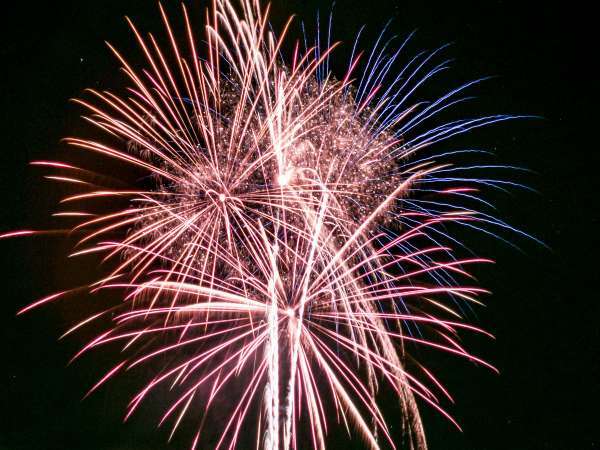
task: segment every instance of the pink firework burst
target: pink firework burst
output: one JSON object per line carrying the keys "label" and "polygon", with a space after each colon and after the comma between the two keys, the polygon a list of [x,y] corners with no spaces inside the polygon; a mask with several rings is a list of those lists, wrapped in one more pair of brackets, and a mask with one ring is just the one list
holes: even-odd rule
{"label": "pink firework burst", "polygon": [[[465,350],[458,338],[458,331],[490,334],[467,323],[457,303],[476,303],[485,290],[473,285],[468,266],[489,260],[454,256],[451,223],[479,229],[491,226],[511,228],[503,222],[468,205],[485,202],[478,197],[481,186],[502,186],[502,181],[470,177],[471,168],[451,165],[452,152],[436,155],[428,151],[432,145],[475,128],[512,118],[501,114],[433,124],[441,112],[463,100],[463,92],[475,82],[459,86],[431,103],[414,100],[419,87],[447,66],[433,62],[438,51],[420,54],[397,71],[400,50],[388,55],[381,39],[370,53],[361,54],[356,43],[345,75],[336,78],[328,66],[337,44],[305,46],[296,41],[291,57],[282,56],[292,19],[276,34],[269,25],[268,10],[254,0],[214,0],[205,17],[204,36],[197,35],[184,6],[182,27],[175,27],[160,7],[169,42],[162,48],[152,34],[146,37],[128,20],[147,63],[139,70],[110,45],[130,82],[125,95],[89,89],[88,100],[75,100],[87,110],[86,120],[108,136],[102,141],[72,137],[65,139],[71,146],[116,160],[146,174],[137,185],[124,188],[98,187],[92,172],[69,163],[37,160],[31,164],[53,169],[46,178],[72,185],[75,191],[60,203],[74,207],[54,214],[82,221],[69,231],[82,235],[72,256],[99,254],[111,269],[81,291],[115,290],[123,299],[119,306],[99,311],[71,327],[66,336],[110,315],[112,325],[85,345],[76,357],[109,344],[120,344],[125,356],[92,387],[89,394],[114,377],[137,367],[149,380],[129,402],[127,418],[154,392],[166,386],[173,395],[161,421],[172,424],[171,436],[192,411],[201,411],[191,448],[202,448],[205,418],[218,408],[224,418],[214,448],[239,448],[241,434],[255,433],[256,449],[326,448],[327,432],[335,423],[358,431],[368,448],[396,447],[378,400],[380,391],[394,392],[400,405],[409,448],[424,449],[427,445],[416,401],[430,406],[456,424],[441,404],[441,398],[451,396],[431,372],[410,357],[406,348],[412,344],[451,353],[495,370],[490,364]],[[22,309],[19,314],[69,295],[69,291],[52,294]],[[3,234],[3,238],[36,234],[25,230]],[[96,205],[103,199],[116,206],[108,211]],[[311,444],[299,443],[300,435],[308,436]]]}

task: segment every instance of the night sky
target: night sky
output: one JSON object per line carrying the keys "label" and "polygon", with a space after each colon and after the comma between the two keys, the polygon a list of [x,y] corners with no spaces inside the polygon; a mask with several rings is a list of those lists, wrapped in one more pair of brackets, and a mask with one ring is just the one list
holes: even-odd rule
{"label": "night sky", "polygon": [[[512,174],[537,192],[518,190],[492,196],[500,217],[536,236],[550,248],[513,236],[520,251],[491,238],[461,230],[460,235],[479,255],[496,259],[497,264],[476,269],[479,282],[494,293],[486,298],[487,307],[474,310],[469,320],[496,334],[496,342],[470,335],[464,344],[500,369],[500,376],[462,360],[430,352],[413,351],[438,374],[457,402],[447,407],[465,430],[460,433],[440,415],[421,405],[431,450],[540,449],[559,450],[600,448],[599,351],[597,250],[599,246],[598,177],[597,108],[591,97],[597,86],[597,75],[589,72],[598,50],[587,50],[592,34],[583,12],[567,1],[560,9],[545,2],[508,1],[460,2],[338,0],[335,7],[335,37],[349,45],[360,25],[368,24],[366,38],[373,38],[390,17],[394,19],[390,32],[403,36],[418,30],[404,57],[452,41],[444,56],[455,58],[452,69],[431,92],[486,74],[498,76],[474,89],[478,98],[474,111],[538,115],[544,119],[518,121],[478,131],[446,145],[456,147],[475,144],[495,151],[498,163],[512,164],[532,171]],[[163,406],[157,401],[147,403],[130,423],[122,425],[123,408],[137,386],[136,379],[122,379],[81,402],[83,394],[114,361],[114,354],[99,352],[66,368],[67,362],[83,341],[76,337],[57,343],[57,338],[80,313],[86,301],[74,299],[70,304],[41,309],[18,319],[14,312],[39,297],[87,280],[96,268],[64,258],[73,241],[59,236],[0,241],[2,273],[0,344],[2,367],[0,375],[0,450],[104,449],[109,450],[184,449],[192,437],[184,432],[167,447],[168,429],[156,430],[156,416]],[[67,99],[81,95],[85,87],[120,87],[126,79],[103,42],[108,39],[127,55],[137,55],[137,46],[122,16],[129,15],[140,28],[160,34],[163,30],[155,1],[105,0],[97,2],[63,1],[4,5],[0,30],[1,91],[0,178],[0,231],[27,228],[41,229],[60,226],[48,217],[65,190],[42,180],[44,172],[27,165],[30,160],[59,158],[67,153],[61,137],[90,133],[79,117],[81,110]],[[328,13],[329,1],[277,0],[273,5],[273,21],[279,23],[292,12],[313,24],[317,9]],[[332,433],[331,448],[363,449],[360,439]],[[164,1],[173,19],[179,18],[178,2]],[[390,424],[399,413],[393,404],[385,409]],[[192,11],[200,13],[203,1],[189,1]],[[97,169],[114,171],[95,162]]]}

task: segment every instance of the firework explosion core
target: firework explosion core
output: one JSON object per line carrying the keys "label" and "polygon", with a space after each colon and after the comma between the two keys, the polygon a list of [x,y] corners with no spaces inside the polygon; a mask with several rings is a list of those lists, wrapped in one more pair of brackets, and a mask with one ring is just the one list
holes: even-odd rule
{"label": "firework explosion core", "polygon": [[[90,112],[85,119],[109,135],[105,142],[69,137],[67,143],[137,167],[148,174],[138,186],[127,189],[100,188],[88,179],[90,172],[63,162],[39,161],[32,163],[54,169],[50,178],[90,189],[65,198],[61,204],[78,206],[56,214],[84,219],[71,231],[84,234],[74,255],[100,254],[114,266],[109,273],[85,288],[92,292],[107,288],[124,293],[121,305],[85,318],[65,333],[69,334],[110,313],[112,326],[85,345],[76,357],[109,343],[121,344],[127,357],[109,370],[89,392],[126,370],[143,367],[150,381],[129,403],[127,418],[159,387],[168,386],[174,396],[161,422],[172,422],[172,435],[192,411],[202,411],[191,448],[203,446],[204,419],[216,406],[228,412],[213,446],[230,449],[238,446],[242,433],[256,435],[256,447],[272,450],[298,448],[300,433],[306,433],[315,449],[324,449],[332,422],[357,430],[369,448],[397,447],[377,401],[380,390],[395,391],[401,408],[408,448],[427,448],[416,399],[454,421],[440,404],[440,397],[451,397],[434,375],[407,354],[405,346],[415,344],[452,353],[494,369],[462,347],[456,335],[459,330],[488,334],[464,322],[458,303],[479,303],[480,288],[464,284],[470,277],[465,267],[486,259],[454,257],[447,225],[454,223],[477,229],[487,226],[509,227],[502,222],[467,205],[479,200],[479,187],[500,185],[502,181],[474,179],[465,174],[473,167],[453,167],[448,160],[460,150],[435,156],[428,149],[434,144],[471,129],[512,118],[508,116],[488,116],[430,125],[442,111],[461,101],[468,82],[431,103],[412,98],[423,83],[447,67],[433,62],[438,50],[418,55],[396,71],[400,51],[389,54],[380,39],[369,55],[353,50],[346,75],[336,79],[328,68],[335,45],[295,46],[291,59],[281,56],[291,19],[278,35],[269,27],[268,10],[253,0],[216,0],[207,12],[204,42],[196,36],[184,7],[185,39],[180,40],[161,6],[169,43],[166,51],[151,34],[145,39],[129,21],[148,65],[142,70],[135,69],[112,47],[131,83],[126,95],[88,90],[92,100],[76,100]],[[127,198],[127,208],[93,213],[96,200]],[[69,291],[53,294],[25,308],[22,312],[68,295]],[[2,237],[35,233],[21,230]]]}

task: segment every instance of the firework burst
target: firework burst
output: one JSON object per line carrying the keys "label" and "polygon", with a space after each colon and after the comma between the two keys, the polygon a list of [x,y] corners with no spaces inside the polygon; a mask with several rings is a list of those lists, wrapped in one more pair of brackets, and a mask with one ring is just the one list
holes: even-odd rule
{"label": "firework burst", "polygon": [[[447,161],[456,152],[435,156],[424,149],[470,129],[511,118],[507,116],[489,116],[428,125],[443,111],[463,100],[462,94],[473,82],[460,86],[433,102],[416,102],[413,97],[420,86],[447,66],[433,63],[437,51],[418,55],[396,72],[400,51],[388,54],[381,39],[369,55],[353,51],[346,74],[336,78],[329,69],[329,58],[337,45],[295,46],[291,59],[282,56],[291,19],[277,35],[268,23],[268,10],[253,0],[216,0],[207,12],[204,38],[198,36],[184,7],[182,39],[161,7],[169,44],[162,48],[152,34],[146,37],[129,21],[147,64],[139,71],[112,47],[130,82],[126,95],[89,90],[88,100],[75,100],[89,112],[85,119],[109,135],[105,141],[68,137],[69,145],[122,161],[147,174],[137,186],[125,189],[99,188],[90,182],[90,172],[63,162],[34,161],[54,171],[48,178],[72,184],[79,190],[61,203],[78,207],[55,214],[82,220],[71,231],[83,234],[73,257],[99,252],[113,268],[85,289],[122,291],[122,305],[87,317],[65,333],[70,334],[111,313],[111,327],[86,344],[76,357],[110,343],[120,343],[127,356],[103,376],[90,392],[125,370],[144,366],[150,381],[130,400],[127,418],[160,386],[171,388],[174,396],[161,421],[172,423],[172,435],[193,409],[209,416],[216,406],[227,413],[214,447],[234,449],[243,434],[255,430],[257,449],[299,449],[298,436],[306,432],[314,449],[324,449],[332,422],[357,430],[369,448],[396,447],[377,399],[382,388],[397,393],[410,449],[427,447],[416,400],[429,405],[454,422],[439,402],[448,392],[424,366],[410,359],[405,346],[415,344],[452,353],[493,369],[489,364],[465,350],[456,337],[459,330],[488,334],[464,321],[457,302],[479,303],[480,288],[468,284],[470,264],[488,261],[481,258],[455,258],[446,226],[454,222],[474,229],[507,224],[465,205],[477,201],[480,186],[502,186],[502,181],[474,179],[464,174],[472,167],[454,167]],[[95,203],[105,197],[126,208],[93,213]],[[61,298],[69,291],[42,298],[19,313]],[[199,449],[205,432],[201,418],[191,446]],[[35,231],[17,231],[1,237],[29,235]]]}

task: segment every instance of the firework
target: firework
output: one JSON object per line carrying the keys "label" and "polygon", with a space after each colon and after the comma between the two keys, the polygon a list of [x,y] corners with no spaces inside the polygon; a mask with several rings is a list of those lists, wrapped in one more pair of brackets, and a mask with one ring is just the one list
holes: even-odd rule
{"label": "firework", "polygon": [[[216,407],[226,415],[214,447],[234,449],[243,433],[255,432],[257,449],[298,449],[298,436],[306,432],[314,449],[325,449],[328,430],[335,422],[358,432],[369,448],[397,447],[378,403],[378,393],[394,391],[400,404],[409,448],[427,448],[416,400],[433,407],[454,423],[439,401],[449,393],[425,367],[410,358],[405,348],[411,343],[452,353],[493,369],[490,364],[464,350],[456,336],[459,330],[488,334],[465,322],[457,304],[478,302],[483,289],[469,285],[468,265],[488,261],[482,258],[460,259],[454,255],[448,227],[454,222],[477,230],[489,225],[510,228],[504,223],[467,205],[477,203],[480,186],[502,186],[502,181],[469,178],[470,167],[454,167],[449,161],[455,152],[436,155],[427,150],[434,144],[474,128],[505,120],[510,116],[486,116],[431,125],[441,112],[461,101],[468,82],[429,104],[414,99],[419,87],[447,66],[433,62],[438,51],[418,55],[396,72],[400,51],[389,54],[380,39],[369,55],[353,50],[346,74],[335,78],[328,65],[337,44],[295,45],[291,58],[282,57],[291,19],[277,35],[269,25],[268,10],[253,0],[216,0],[206,14],[205,34],[199,37],[184,6],[182,27],[174,27],[161,7],[169,43],[162,48],[152,34],[145,38],[129,20],[147,64],[139,71],[111,46],[130,82],[126,95],[89,90],[88,100],[75,100],[89,112],[85,119],[108,135],[104,142],[72,137],[65,140],[72,146],[120,161],[146,173],[138,185],[122,189],[95,186],[87,170],[63,162],[37,161],[33,164],[54,170],[49,179],[68,183],[79,189],[60,203],[72,207],[55,214],[81,220],[71,231],[83,234],[73,256],[99,253],[113,268],[84,289],[119,291],[124,301],[117,307],[88,316],[65,333],[71,334],[112,313],[111,327],[87,343],[75,357],[108,344],[121,344],[126,357],[101,377],[90,393],[118,374],[136,367],[148,374],[148,383],[130,400],[127,418],[157,389],[167,386],[174,396],[161,421],[172,423],[172,435],[193,410],[202,412],[191,446],[198,449],[204,437],[204,420]],[[69,291],[50,295],[23,309],[20,313],[64,297]],[[121,207],[98,213],[97,201],[104,198]],[[36,234],[29,230],[8,233],[0,237]]]}

